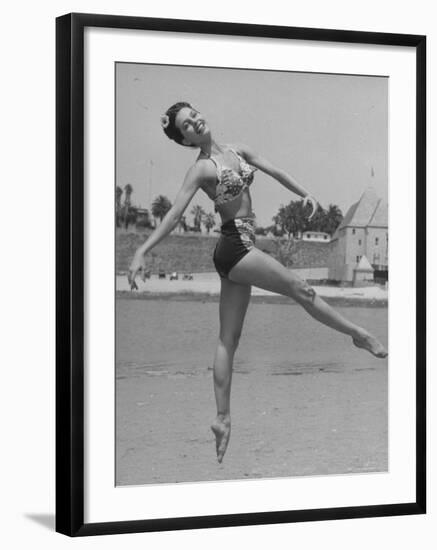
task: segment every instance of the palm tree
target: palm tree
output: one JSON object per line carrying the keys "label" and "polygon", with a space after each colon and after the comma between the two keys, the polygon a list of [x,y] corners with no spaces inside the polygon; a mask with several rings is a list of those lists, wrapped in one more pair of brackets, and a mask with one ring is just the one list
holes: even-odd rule
{"label": "palm tree", "polygon": [[170,209],[172,205],[169,199],[166,196],[160,195],[155,198],[152,204],[152,212],[153,216],[161,221]]}
{"label": "palm tree", "polygon": [[194,226],[196,230],[200,232],[201,224],[201,223],[203,219],[206,214],[203,208],[199,205],[196,205],[192,207],[191,213],[194,217]]}
{"label": "palm tree", "polygon": [[209,213],[204,216],[203,223],[207,231],[207,234],[209,234],[211,229],[214,227],[215,223],[215,217],[213,213]]}
{"label": "palm tree", "polygon": [[120,227],[121,209],[121,197],[123,193],[123,191],[120,186],[116,186],[115,201],[115,215],[116,227]]}
{"label": "palm tree", "polygon": [[186,221],[186,217],[187,216],[183,215],[180,220],[179,225],[185,234],[188,230],[188,229]]}
{"label": "palm tree", "polygon": [[126,184],[124,188],[125,194],[125,198],[124,205],[130,206],[131,204],[131,197],[133,190],[132,186],[128,183],[129,184]]}
{"label": "palm tree", "polygon": [[307,225],[307,220],[303,206],[303,201],[291,201],[287,206],[281,206],[276,216],[273,217],[273,221],[278,225],[283,232],[287,233],[288,239],[291,240],[292,236],[305,230]]}
{"label": "palm tree", "polygon": [[131,204],[131,197],[133,190],[132,186],[129,183],[125,185],[124,189],[125,193],[125,197],[123,211],[124,225],[126,229],[127,229],[129,221],[129,211]]}
{"label": "palm tree", "polygon": [[326,220],[324,230],[332,236],[337,228],[343,220],[343,215],[340,209],[337,205],[330,204],[327,211],[326,216]]}

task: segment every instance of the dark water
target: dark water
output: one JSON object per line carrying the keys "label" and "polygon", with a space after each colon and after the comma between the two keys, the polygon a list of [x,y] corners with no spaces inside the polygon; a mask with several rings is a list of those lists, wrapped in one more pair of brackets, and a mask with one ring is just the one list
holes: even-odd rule
{"label": "dark water", "polygon": [[[180,375],[193,376],[201,374],[211,367],[218,331],[218,304],[213,302],[158,300],[128,300],[118,299],[116,317],[116,348],[117,378],[140,376]],[[249,306],[239,347],[235,359],[235,371],[248,374],[257,372],[275,376],[302,375],[317,372],[339,372],[345,369],[360,369],[375,368],[374,359],[364,352],[358,354],[348,337],[332,330],[315,321],[299,306],[288,304],[270,304],[254,303]],[[373,331],[383,342],[387,343],[387,308],[339,307],[336,311],[341,311],[348,319]]]}

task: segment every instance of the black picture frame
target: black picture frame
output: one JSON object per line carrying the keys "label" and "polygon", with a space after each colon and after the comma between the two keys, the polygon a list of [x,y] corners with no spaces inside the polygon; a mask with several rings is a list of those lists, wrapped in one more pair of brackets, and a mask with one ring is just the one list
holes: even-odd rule
{"label": "black picture frame", "polygon": [[[416,514],[423,514],[426,510],[426,277],[426,71],[426,36],[243,24],[72,13],[56,19],[56,206],[57,210],[56,263],[56,343],[56,531],[71,536],[78,536],[265,524]],[[93,523],[84,523],[84,237],[84,31],[85,27],[167,31],[172,32],[335,42],[351,44],[372,44],[413,48],[416,53],[416,191],[417,204],[416,318],[416,498],[414,502],[402,502],[395,504],[319,509],[155,519]]]}

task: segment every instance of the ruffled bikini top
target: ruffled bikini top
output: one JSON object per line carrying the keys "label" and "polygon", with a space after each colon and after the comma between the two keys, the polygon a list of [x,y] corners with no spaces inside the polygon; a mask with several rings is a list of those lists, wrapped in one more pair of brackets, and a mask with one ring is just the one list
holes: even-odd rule
{"label": "ruffled bikini top", "polygon": [[253,181],[254,177],[254,173],[257,169],[247,163],[240,154],[231,148],[227,148],[235,154],[239,162],[239,168],[238,172],[234,169],[221,166],[217,160],[211,156],[209,158],[213,161],[216,166],[217,172],[216,194],[214,200],[216,211],[218,206],[234,200],[240,196],[246,188],[248,188]]}

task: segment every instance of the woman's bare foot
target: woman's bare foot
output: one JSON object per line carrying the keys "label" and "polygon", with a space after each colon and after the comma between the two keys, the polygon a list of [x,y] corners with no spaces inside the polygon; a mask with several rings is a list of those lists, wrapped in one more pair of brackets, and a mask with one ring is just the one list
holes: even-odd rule
{"label": "woman's bare foot", "polygon": [[362,330],[359,335],[353,338],[353,342],[356,347],[365,349],[371,353],[376,357],[381,358],[387,357],[388,353],[382,344],[372,335],[366,331]]}
{"label": "woman's bare foot", "polygon": [[225,453],[229,442],[231,431],[231,420],[229,415],[223,415],[219,414],[215,420],[211,427],[216,439],[216,450],[218,462],[221,463],[223,459]]}

